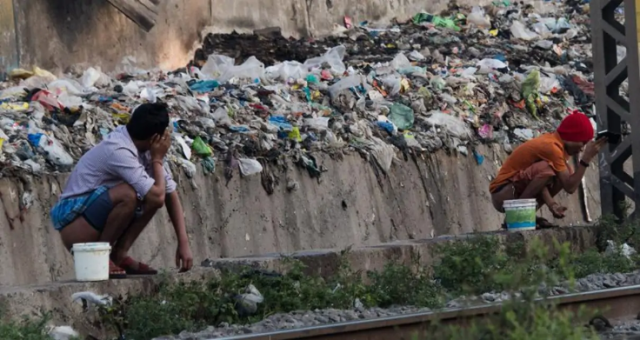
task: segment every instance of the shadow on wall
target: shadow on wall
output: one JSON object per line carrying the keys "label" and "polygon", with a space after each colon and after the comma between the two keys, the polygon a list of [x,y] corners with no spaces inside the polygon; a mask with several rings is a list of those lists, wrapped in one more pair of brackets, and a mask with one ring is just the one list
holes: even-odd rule
{"label": "shadow on wall", "polygon": [[87,43],[81,39],[84,37],[81,33],[94,28],[95,22],[101,14],[103,15],[113,7],[105,0],[48,0],[43,2],[45,4],[46,12],[45,14],[49,16],[49,22],[54,23],[53,27],[56,31],[58,38],[69,51],[75,51],[77,45]]}

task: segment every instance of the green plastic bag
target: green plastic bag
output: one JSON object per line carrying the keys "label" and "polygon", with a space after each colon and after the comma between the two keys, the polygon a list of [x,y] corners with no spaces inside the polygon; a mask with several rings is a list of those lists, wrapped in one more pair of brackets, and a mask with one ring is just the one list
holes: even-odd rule
{"label": "green plastic bag", "polygon": [[456,25],[455,21],[449,18],[445,18],[427,13],[421,12],[414,15],[413,19],[413,23],[417,25],[426,22],[432,22],[435,26],[439,27],[452,29],[456,31],[460,31],[460,27]]}
{"label": "green plastic bag", "polygon": [[437,16],[435,16],[433,22],[436,27],[448,28],[456,31],[460,31],[461,30],[452,19],[448,18],[444,18]]}
{"label": "green plastic bag", "polygon": [[536,102],[539,97],[540,77],[540,73],[538,69],[534,69],[530,73],[525,80],[522,85],[522,97],[524,98],[526,107],[529,112],[537,119],[539,119],[537,113],[537,107]]}
{"label": "green plastic bag", "polygon": [[409,107],[398,103],[394,103],[390,108],[390,112],[388,118],[392,122],[396,125],[398,129],[405,130],[412,129],[414,122],[414,111]]}
{"label": "green plastic bag", "polygon": [[192,147],[197,155],[204,157],[208,157],[212,155],[213,153],[210,147],[209,147],[199,136],[194,139],[194,140]]}

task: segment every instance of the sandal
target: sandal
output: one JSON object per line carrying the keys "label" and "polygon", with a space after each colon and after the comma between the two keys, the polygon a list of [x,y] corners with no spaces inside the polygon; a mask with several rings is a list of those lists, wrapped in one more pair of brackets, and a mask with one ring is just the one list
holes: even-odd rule
{"label": "sandal", "polygon": [[126,257],[120,264],[120,267],[123,268],[128,275],[155,275],[159,272],[146,264],[141,262],[136,261],[130,257]]}
{"label": "sandal", "polygon": [[128,276],[125,270],[118,266],[112,261],[110,259],[109,264],[109,279],[124,279]]}

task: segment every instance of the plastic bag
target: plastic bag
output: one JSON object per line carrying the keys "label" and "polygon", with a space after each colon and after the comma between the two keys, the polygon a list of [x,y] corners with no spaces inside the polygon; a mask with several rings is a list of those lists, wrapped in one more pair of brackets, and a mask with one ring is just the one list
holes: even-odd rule
{"label": "plastic bag", "polygon": [[409,59],[402,53],[398,53],[395,58],[391,61],[390,65],[393,69],[398,70],[403,68],[407,68],[412,66],[412,65]]}
{"label": "plastic bag", "polygon": [[223,126],[228,126],[232,124],[232,122],[225,108],[220,107],[215,110],[211,117],[216,123],[217,124]]}
{"label": "plastic bag", "polygon": [[192,146],[196,154],[200,156],[207,157],[212,155],[212,151],[208,145],[198,136],[194,139]]}
{"label": "plastic bag", "polygon": [[249,283],[249,286],[245,289],[245,293],[236,295],[237,302],[236,305],[236,309],[239,315],[243,316],[255,314],[258,308],[257,305],[263,302],[264,298],[261,293],[257,290],[255,286]]}
{"label": "plastic bag", "polygon": [[395,156],[395,151],[393,147],[385,142],[376,137],[371,137],[372,144],[369,148],[377,163],[384,172],[387,173],[392,165],[393,160]]}
{"label": "plastic bag", "polygon": [[86,95],[90,91],[81,84],[75,80],[71,79],[58,79],[48,84],[47,87],[50,91],[58,93],[63,92],[67,92],[72,95],[81,96]]}
{"label": "plastic bag", "polygon": [[421,53],[415,50],[414,50],[408,54],[408,58],[411,60],[417,61],[421,61],[427,58]]}
{"label": "plastic bag", "polygon": [[383,116],[378,116],[377,121],[377,126],[381,128],[388,132],[388,133],[393,135],[394,134],[398,131],[398,129],[394,123],[387,118],[389,117]]}
{"label": "plastic bag", "polygon": [[188,178],[192,178],[196,175],[197,169],[196,165],[188,160],[180,158],[179,160],[183,169],[185,173]]}
{"label": "plastic bag", "polygon": [[539,92],[542,93],[549,94],[547,93],[552,93],[555,87],[556,90],[561,88],[560,82],[558,80],[555,76],[551,75],[550,77],[541,77],[540,80],[540,85]]}
{"label": "plastic bag", "polygon": [[281,64],[279,71],[279,78],[282,80],[286,80],[290,78],[297,79],[301,79],[305,78],[308,73],[304,65],[296,61],[286,61]]}
{"label": "plastic bag", "polygon": [[223,73],[217,80],[221,82],[226,82],[233,78],[247,78],[252,80],[259,79],[264,75],[264,71],[265,67],[263,63],[259,61],[256,57],[252,56],[246,60],[243,64],[236,66],[228,67]]}
{"label": "plastic bag", "polygon": [[238,161],[239,167],[241,172],[243,176],[250,176],[262,172],[263,168],[262,166],[257,160],[244,158],[239,158]]}
{"label": "plastic bag", "polygon": [[342,79],[328,88],[329,93],[332,98],[336,96],[340,92],[344,90],[348,89],[352,87],[357,87],[363,84],[366,84],[366,80],[364,76],[360,75],[354,75]]}
{"label": "plastic bag", "polygon": [[90,69],[85,70],[81,79],[82,85],[87,88],[92,87],[93,87],[100,78],[101,77],[101,73],[99,71],[92,67],[88,68]]}
{"label": "plastic bag", "polygon": [[538,34],[535,33],[526,28],[526,27],[522,22],[515,20],[512,24],[510,29],[513,36],[513,37],[527,41],[533,40],[539,38]]}
{"label": "plastic bag", "polygon": [[50,92],[46,90],[41,90],[32,96],[32,101],[36,101],[43,105],[46,109],[50,111],[55,108],[60,109],[64,109],[64,106],[58,101],[56,96]]}
{"label": "plastic bag", "polygon": [[13,87],[10,87],[1,91],[0,92],[0,100],[3,99],[9,99],[16,100],[20,98],[23,98],[27,94],[22,86],[17,86]]}
{"label": "plastic bag", "polygon": [[522,97],[524,98],[527,110],[537,119],[538,118],[537,111],[537,106],[536,101],[539,97],[540,81],[540,73],[538,69],[533,69],[530,73],[525,80],[522,85]]}
{"label": "plastic bag", "polygon": [[83,103],[82,98],[63,92],[57,98],[58,102],[64,107],[69,108],[77,108],[83,105]]}
{"label": "plastic bag", "polygon": [[536,43],[535,46],[546,50],[550,50],[554,45],[553,41],[547,40],[541,40]]}
{"label": "plastic bag", "polygon": [[389,120],[395,124],[400,130],[407,130],[413,128],[414,118],[414,112],[411,108],[404,105],[398,103],[394,103],[390,108]]}
{"label": "plastic bag", "polygon": [[328,117],[320,117],[316,118],[310,118],[304,119],[304,125],[316,130],[324,130],[328,129],[328,125],[330,118]]}
{"label": "plastic bag", "polygon": [[30,143],[42,151],[42,152],[49,161],[61,167],[69,167],[73,165],[74,161],[73,159],[58,142],[55,138],[42,133],[37,133],[35,134],[29,134],[28,137]]}
{"label": "plastic bag", "polygon": [[430,125],[446,129],[449,134],[462,140],[471,138],[472,134],[470,129],[467,126],[464,121],[445,113],[435,111],[437,112],[432,112],[431,116],[426,119],[425,122]]}
{"label": "plastic bag", "polygon": [[541,37],[546,38],[551,36],[552,34],[547,25],[543,22],[538,22],[532,25],[533,31],[540,35]]}
{"label": "plastic bag", "polygon": [[387,90],[389,94],[389,95],[393,96],[401,92],[402,86],[402,77],[396,74],[392,74],[387,76],[381,79],[381,80],[384,86]]}
{"label": "plastic bag", "polygon": [[337,74],[343,74],[346,70],[345,64],[343,62],[346,50],[345,46],[340,45],[330,49],[329,51],[322,56],[309,59],[305,61],[303,65],[305,69],[309,70],[315,68],[320,68],[324,62],[329,64],[331,68],[332,73]]}
{"label": "plastic bag", "polygon": [[497,59],[486,58],[478,62],[476,65],[479,68],[477,72],[479,74],[485,74],[493,72],[496,70],[501,69],[507,68],[508,66],[507,64]]}
{"label": "plastic bag", "polygon": [[227,56],[214,54],[209,56],[207,62],[203,66],[200,71],[209,79],[216,79],[220,77],[228,69],[234,67],[235,63],[234,59]]}
{"label": "plastic bag", "polygon": [[487,18],[483,9],[477,6],[474,6],[471,13],[467,16],[467,22],[475,25],[480,28],[490,28],[491,26],[491,22],[489,18]]}
{"label": "plastic bag", "polygon": [[209,113],[209,109],[205,103],[199,100],[194,97],[177,95],[175,98],[178,105],[185,113],[199,113],[205,115]]}

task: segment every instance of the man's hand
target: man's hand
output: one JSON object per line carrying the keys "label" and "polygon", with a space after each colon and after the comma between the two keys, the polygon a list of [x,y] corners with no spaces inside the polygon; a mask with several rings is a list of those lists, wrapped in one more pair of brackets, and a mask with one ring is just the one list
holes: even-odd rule
{"label": "man's hand", "polygon": [[171,137],[168,129],[166,129],[162,135],[154,135],[151,140],[150,152],[152,161],[162,161],[168,151],[171,144]]}
{"label": "man's hand", "polygon": [[549,209],[554,217],[555,218],[560,219],[565,217],[565,213],[567,210],[567,208],[562,206],[561,205],[557,203],[554,203],[549,206]]}
{"label": "man's hand", "polygon": [[602,147],[607,143],[607,139],[605,138],[601,138],[601,139],[593,141],[593,140],[589,142],[586,146],[584,151],[582,155],[582,160],[587,163],[590,163],[599,153]]}
{"label": "man's hand", "polygon": [[193,259],[190,247],[188,243],[184,245],[179,245],[176,252],[176,265],[180,270],[180,272],[185,272],[191,269],[193,265]]}

